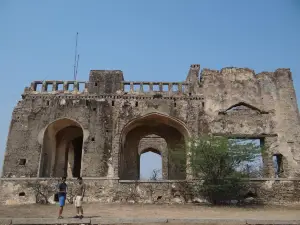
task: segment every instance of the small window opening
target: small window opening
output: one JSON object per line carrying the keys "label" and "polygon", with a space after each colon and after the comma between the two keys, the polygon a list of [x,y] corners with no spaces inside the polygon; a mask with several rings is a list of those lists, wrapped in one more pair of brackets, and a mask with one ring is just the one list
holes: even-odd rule
{"label": "small window opening", "polygon": [[108,131],[110,130],[106,129],[106,133],[110,132]]}
{"label": "small window opening", "polygon": [[85,103],[87,107],[90,105],[90,101],[88,100],[86,100]]}
{"label": "small window opening", "polygon": [[282,154],[274,154],[273,157],[273,161],[275,173],[275,178],[277,178],[282,177],[283,169],[283,158]]}
{"label": "small window opening", "polygon": [[26,159],[19,159],[19,165],[25,165],[26,163]]}
{"label": "small window opening", "polygon": [[178,85],[177,84],[173,84],[172,89],[173,92],[178,92]]}
{"label": "small window opening", "polygon": [[97,108],[96,109],[94,106],[93,111],[96,111]]}
{"label": "small window opening", "polygon": [[164,92],[168,92],[169,90],[169,85],[168,84],[164,84],[163,86],[163,90]]}
{"label": "small window opening", "polygon": [[74,89],[74,84],[68,84],[68,91],[73,91]]}
{"label": "small window opening", "polygon": [[143,86],[143,91],[145,92],[149,92],[150,88],[148,84],[144,85]]}
{"label": "small window opening", "polygon": [[99,83],[95,82],[94,86],[98,86],[98,84]]}
{"label": "small window opening", "polygon": [[47,92],[51,92],[53,87],[53,84],[47,84]]}
{"label": "small window opening", "polygon": [[130,84],[124,84],[124,92],[129,92],[130,90]]}
{"label": "small window opening", "polygon": [[140,90],[140,84],[134,84],[133,87],[135,92],[141,91]]}
{"label": "small window opening", "polygon": [[92,136],[91,141],[94,142],[95,140],[94,136],[93,138]]}
{"label": "small window opening", "polygon": [[112,101],[112,106],[114,106],[114,101]]}
{"label": "small window opening", "polygon": [[63,84],[61,83],[59,84],[57,84],[57,90],[59,91],[63,91]]}
{"label": "small window opening", "polygon": [[190,96],[193,94],[189,93],[189,97]]}
{"label": "small window opening", "polygon": [[84,91],[85,87],[85,83],[79,83],[79,91],[82,92]]}
{"label": "small window opening", "polygon": [[158,196],[157,199],[157,200],[161,200],[162,198],[162,196]]}
{"label": "small window opening", "polygon": [[36,89],[35,91],[40,92],[42,91],[42,84],[36,84],[35,90]]}
{"label": "small window opening", "polygon": [[205,106],[205,103],[203,101],[202,103],[202,108],[206,107]]}
{"label": "small window opening", "polygon": [[25,196],[25,192],[20,192],[19,195],[20,197]]}
{"label": "small window opening", "polygon": [[174,107],[176,107],[176,102],[174,102]]}
{"label": "small window opening", "polygon": [[159,85],[155,84],[154,86],[153,84],[153,91],[159,91]]}
{"label": "small window opening", "polygon": [[135,107],[138,107],[138,102],[136,100],[135,105]]}
{"label": "small window opening", "polygon": [[47,107],[48,106],[50,105],[50,101],[48,99],[46,102]]}

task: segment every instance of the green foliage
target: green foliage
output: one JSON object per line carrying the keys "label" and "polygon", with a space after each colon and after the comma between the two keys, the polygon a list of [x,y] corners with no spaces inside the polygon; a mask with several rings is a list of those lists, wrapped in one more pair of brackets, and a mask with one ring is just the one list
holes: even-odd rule
{"label": "green foliage", "polygon": [[[247,182],[241,180],[243,178],[248,177],[245,167],[247,167],[249,163],[254,162],[257,156],[261,155],[262,151],[261,147],[256,145],[255,143],[247,142],[240,140],[229,139],[222,137],[212,137],[208,136],[197,139],[194,139],[189,142],[190,165],[194,174],[194,178],[199,178],[203,182],[200,182],[194,186],[195,192],[207,198],[207,200],[214,204],[218,204],[232,200],[238,200],[241,192],[246,185],[247,187]],[[184,158],[183,151],[172,151],[172,157],[177,158]]]}

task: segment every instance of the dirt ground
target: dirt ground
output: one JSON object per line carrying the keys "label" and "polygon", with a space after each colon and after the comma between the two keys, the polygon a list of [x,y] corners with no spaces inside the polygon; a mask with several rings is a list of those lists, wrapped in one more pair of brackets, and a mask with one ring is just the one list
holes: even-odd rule
{"label": "dirt ground", "polygon": [[[300,206],[292,206],[264,207],[260,206],[250,207],[222,207],[187,205],[145,205],[111,204],[89,203],[84,204],[85,217],[94,217],[133,218],[141,217],[142,218],[228,218],[251,219],[300,219]],[[57,217],[58,209],[58,205],[42,205],[35,204],[31,205],[11,206],[0,205],[0,218],[46,218]],[[63,215],[65,217],[71,217],[75,215],[75,210],[74,205],[66,205]]]}

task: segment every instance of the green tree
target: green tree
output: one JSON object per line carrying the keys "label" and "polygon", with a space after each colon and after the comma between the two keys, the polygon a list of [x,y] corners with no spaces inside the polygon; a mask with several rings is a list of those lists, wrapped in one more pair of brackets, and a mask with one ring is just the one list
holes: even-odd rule
{"label": "green tree", "polygon": [[[253,143],[240,140],[229,139],[222,137],[216,137],[208,136],[191,140],[189,145],[190,157],[190,166],[193,172],[194,178],[198,178],[200,181],[193,184],[194,193],[199,194],[207,198],[208,201],[214,204],[219,204],[233,200],[238,200],[243,189],[248,186],[248,181],[242,179],[248,177],[245,167],[250,163],[255,161],[259,155],[261,155],[262,151],[261,147]],[[179,151],[172,151],[177,154],[174,158],[183,158],[178,155],[183,153]]]}

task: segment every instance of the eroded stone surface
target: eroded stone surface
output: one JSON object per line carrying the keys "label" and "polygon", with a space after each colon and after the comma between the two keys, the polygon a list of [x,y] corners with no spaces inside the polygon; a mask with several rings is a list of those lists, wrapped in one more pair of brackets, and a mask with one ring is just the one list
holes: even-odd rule
{"label": "eroded stone surface", "polygon": [[[186,143],[189,137],[210,134],[232,137],[261,139],[267,150],[263,158],[265,179],[277,176],[287,178],[297,177],[299,173],[300,147],[300,135],[299,113],[290,69],[278,69],[274,72],[265,72],[258,74],[248,68],[225,68],[219,71],[204,68],[200,74],[200,65],[191,65],[185,82],[135,82],[125,81],[121,71],[91,70],[88,82],[68,81],[36,81],[24,90],[22,97],[13,111],[7,142],[2,178],[10,178],[1,181],[1,185],[6,191],[1,194],[1,201],[7,204],[33,202],[32,194],[22,195],[20,190],[26,187],[24,179],[18,181],[13,178],[57,177],[66,176],[70,178],[81,176],[92,178],[88,181],[94,201],[128,201],[167,202],[178,196],[174,196],[169,182],[151,183],[121,183],[116,179],[127,180],[139,180],[140,154],[146,151],[151,151],[162,155],[163,171],[163,179],[173,181],[191,179],[193,174],[188,166],[181,167],[175,159],[171,157],[170,150],[179,149],[187,155]],[[261,193],[276,201],[296,198],[295,191],[299,189],[299,181],[286,180],[288,181],[261,181],[255,183],[262,187]],[[124,190],[129,187],[137,190],[138,195],[145,196],[134,201],[134,193],[128,197]],[[279,166],[278,175],[274,171],[272,157],[278,156]],[[277,191],[281,197],[269,194],[270,190]],[[151,186],[155,191],[146,189],[145,185]],[[99,182],[98,177],[106,179]],[[188,156],[183,161],[188,162]]]}

